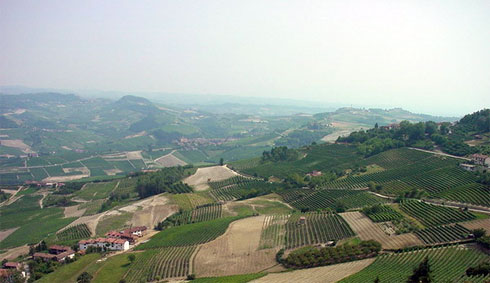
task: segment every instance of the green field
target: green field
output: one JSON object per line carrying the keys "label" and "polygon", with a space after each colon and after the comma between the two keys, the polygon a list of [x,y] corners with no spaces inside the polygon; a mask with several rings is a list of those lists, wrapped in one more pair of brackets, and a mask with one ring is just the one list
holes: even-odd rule
{"label": "green field", "polygon": [[75,262],[60,266],[60,267],[53,272],[43,276],[38,282],[55,283],[76,282],[77,277],[83,272],[85,268],[92,264],[97,260],[101,258],[101,255],[97,253],[92,253],[81,257],[77,260]]}
{"label": "green field", "polygon": [[414,268],[423,261],[425,257],[428,257],[432,272],[433,282],[486,282],[490,279],[490,275],[484,278],[469,278],[465,276],[466,269],[483,261],[489,261],[489,256],[475,249],[454,246],[448,247],[417,250],[408,252],[389,254],[378,256],[375,262],[359,272],[340,281],[341,283],[353,282],[357,282],[361,283],[374,281],[377,276],[381,282],[405,282],[412,273]]}
{"label": "green field", "polygon": [[255,273],[253,274],[247,274],[237,275],[218,277],[208,277],[198,278],[192,281],[192,282],[199,283],[242,283],[249,282],[256,279],[260,278],[266,275],[266,273]]}
{"label": "green field", "polygon": [[76,196],[82,199],[87,200],[95,200],[107,198],[112,190],[116,187],[117,181],[112,182],[87,183],[81,190],[80,190],[75,193]]}
{"label": "green field", "polygon": [[405,200],[400,203],[400,207],[404,212],[417,219],[427,226],[433,226],[465,221],[471,220],[476,218],[476,216],[469,212],[447,207],[438,206],[430,204],[415,200]]}
{"label": "green field", "polygon": [[0,249],[18,246],[31,243],[36,243],[45,238],[53,235],[60,229],[75,220],[75,218],[64,218],[63,208],[52,207],[41,209],[38,203],[42,196],[35,196],[25,195],[21,198],[8,206],[0,208],[1,219],[0,224],[0,230],[4,230],[12,228],[21,227],[0,242]]}
{"label": "green field", "polygon": [[238,216],[236,217],[231,217],[221,218],[205,222],[196,223],[180,226],[168,228],[160,232],[154,236],[147,242],[137,246],[137,250],[158,248],[162,247],[183,246],[196,245],[211,241],[224,233],[228,227],[230,223],[243,217]]}

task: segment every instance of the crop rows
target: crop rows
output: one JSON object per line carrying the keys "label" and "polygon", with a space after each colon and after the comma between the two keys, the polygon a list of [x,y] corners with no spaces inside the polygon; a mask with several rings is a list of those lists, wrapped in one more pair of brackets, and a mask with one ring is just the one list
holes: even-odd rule
{"label": "crop rows", "polygon": [[60,240],[74,240],[79,239],[88,238],[92,235],[89,229],[86,224],[78,224],[78,225],[70,227],[56,234],[57,239]]}
{"label": "crop rows", "polygon": [[285,225],[288,221],[289,215],[270,215],[265,217],[262,229],[260,242],[259,245],[259,249],[265,249],[278,247],[282,247],[284,246],[286,230],[285,229]]}
{"label": "crop rows", "polygon": [[174,247],[158,249],[147,251],[144,252],[149,254],[143,257],[141,254],[136,254],[136,261],[131,266],[126,278],[126,282],[141,282],[142,278],[146,282],[161,280],[171,278],[180,278],[185,277],[191,273],[190,266],[191,258],[196,248],[194,245],[189,247]]}
{"label": "crop rows", "polygon": [[282,197],[285,202],[290,203],[304,198],[310,195],[315,193],[317,191],[310,189],[289,189],[285,190],[276,192]]}
{"label": "crop rows", "polygon": [[178,183],[172,184],[169,188],[168,192],[173,193],[188,193],[192,192],[192,188],[186,184],[180,182]]}
{"label": "crop rows", "polygon": [[359,188],[366,187],[369,182],[386,183],[407,177],[428,172],[432,170],[451,166],[455,163],[433,156],[408,165],[402,166],[389,170],[357,176],[352,176],[334,181],[326,185],[327,188]]}
{"label": "crop rows", "polygon": [[175,217],[175,226],[187,224],[192,223],[207,221],[215,219],[222,217],[222,204],[208,204],[199,207],[190,211],[185,211],[181,214]]}
{"label": "crop rows", "polygon": [[253,179],[249,179],[251,181],[241,182],[237,184],[233,184],[222,187],[215,189],[209,191],[210,195],[217,201],[229,201],[241,198],[254,190],[259,192],[270,191],[281,186],[281,184],[265,182],[265,181]]}
{"label": "crop rows", "polygon": [[384,206],[379,206],[378,211],[371,213],[367,213],[366,217],[367,216],[374,222],[383,222],[401,219],[403,218],[403,215],[398,212],[399,211],[394,210],[391,206],[383,205]]}
{"label": "crop rows", "polygon": [[452,225],[432,227],[417,231],[416,234],[424,243],[429,244],[457,241],[458,240],[466,239],[471,232],[471,231],[460,225],[456,224],[457,225]]}
{"label": "crop rows", "polygon": [[373,282],[378,276],[380,282],[407,282],[409,276],[413,273],[413,269],[423,261],[425,257],[429,258],[431,270],[432,282],[488,282],[490,275],[483,277],[467,277],[465,274],[466,269],[470,267],[475,266],[481,262],[486,261],[490,258],[480,251],[469,248],[451,246],[448,247],[425,249],[407,252],[387,254],[378,256],[374,263],[373,263],[361,271],[342,280],[339,282],[346,283],[356,283]]}
{"label": "crop rows", "polygon": [[456,187],[472,183],[475,183],[475,178],[473,174],[458,168],[455,167],[451,168],[445,168],[438,170],[434,170],[430,172],[420,174],[413,176],[407,177],[400,180],[404,182],[410,186],[416,188],[425,189],[429,194],[433,195],[447,190]]}
{"label": "crop rows", "polygon": [[212,189],[218,189],[226,187],[232,185],[234,185],[242,183],[250,182],[254,180],[256,180],[255,179],[243,177],[241,176],[236,176],[220,181],[208,182],[208,184],[211,188]]}
{"label": "crop rows", "polygon": [[344,190],[329,189],[325,190],[320,190],[314,193],[304,195],[307,195],[301,199],[290,201],[289,203],[293,206],[299,209],[307,209],[311,210],[326,209],[334,209],[338,204],[342,204],[347,209],[372,205],[385,201],[382,199],[374,196],[364,191],[356,190]]}
{"label": "crop rows", "polygon": [[405,200],[401,202],[400,207],[403,211],[412,216],[420,220],[424,225],[429,226],[433,226],[447,224],[469,220],[475,219],[475,216],[469,212],[456,209],[428,204],[420,201],[414,200]]}
{"label": "crop rows", "polygon": [[484,185],[476,183],[472,183],[455,188],[445,191],[438,195],[439,197],[450,200],[469,203],[477,205],[490,206],[490,188]]}
{"label": "crop rows", "polygon": [[404,166],[407,164],[411,164],[418,161],[432,156],[431,154],[420,151],[414,150],[407,148],[398,148],[400,149],[389,150],[373,156],[366,159],[364,164],[376,164],[386,169],[394,168]]}
{"label": "crop rows", "polygon": [[[330,213],[309,213],[305,214],[294,214],[290,216],[286,224],[286,232],[285,245],[287,249],[290,249],[306,245],[310,245],[324,243],[350,237],[355,235],[347,223],[339,215]],[[305,217],[304,222],[299,218]]]}

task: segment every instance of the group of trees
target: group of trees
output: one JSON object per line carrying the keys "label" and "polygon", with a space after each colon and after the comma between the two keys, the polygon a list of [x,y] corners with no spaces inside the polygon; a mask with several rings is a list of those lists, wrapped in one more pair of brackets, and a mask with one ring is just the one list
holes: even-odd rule
{"label": "group of trees", "polygon": [[282,262],[286,267],[295,268],[308,268],[333,264],[376,256],[381,250],[381,244],[373,240],[362,241],[358,244],[353,245],[349,244],[346,244],[334,247],[315,248],[311,247],[302,248],[289,254]]}
{"label": "group of trees", "polygon": [[142,174],[138,176],[137,187],[137,191],[140,198],[143,198],[162,193],[167,192],[172,190],[173,185],[180,183],[180,181],[184,176],[185,167],[177,166],[179,167],[171,167],[162,169],[157,172]]}
{"label": "group of trees", "polygon": [[464,143],[464,140],[469,139],[471,135],[478,133],[487,133],[489,130],[489,110],[486,109],[475,113],[467,115],[463,118],[454,126],[449,123],[436,123],[432,121],[413,123],[407,121],[403,121],[397,126],[390,129],[379,127],[377,123],[374,128],[366,131],[361,130],[353,133],[346,137],[339,137],[337,141],[342,142],[357,144],[360,153],[369,156],[376,154],[389,149],[406,146],[410,146],[428,149],[432,149],[434,145],[437,145],[444,151],[451,154],[460,156],[478,152],[479,148],[471,147]]}
{"label": "group of trees", "polygon": [[285,146],[278,146],[280,147],[275,147],[273,148],[269,151],[264,151],[262,157],[262,161],[271,161],[275,162],[282,161],[293,161],[298,159],[299,157],[299,153],[297,150],[291,149]]}

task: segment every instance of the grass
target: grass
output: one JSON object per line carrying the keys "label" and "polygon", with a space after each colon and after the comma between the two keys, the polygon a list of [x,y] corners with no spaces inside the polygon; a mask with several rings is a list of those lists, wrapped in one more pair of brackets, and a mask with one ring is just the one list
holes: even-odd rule
{"label": "grass", "polygon": [[137,250],[150,249],[155,248],[177,246],[184,246],[200,244],[211,241],[224,233],[231,222],[244,218],[240,216],[232,217],[220,218],[213,220],[168,228],[160,232],[154,236],[147,242],[136,247]]}
{"label": "grass", "polygon": [[103,262],[102,266],[98,269],[94,275],[92,282],[97,283],[97,282],[106,283],[112,282],[117,283],[123,278],[130,266],[130,262],[128,259],[128,254],[121,254],[107,258],[107,260]]}
{"label": "grass", "polygon": [[7,207],[2,207],[0,210],[1,219],[0,224],[0,230],[4,230],[17,227],[21,227],[0,242],[0,249],[18,246],[31,243],[36,243],[43,239],[53,235],[60,229],[72,222],[76,218],[64,218],[63,209],[55,207],[41,209],[37,203],[42,196],[36,196],[24,195],[23,197]]}
{"label": "grass", "polygon": [[247,274],[237,275],[218,277],[208,277],[198,278],[192,281],[194,283],[242,283],[251,281],[262,277],[268,274],[266,273],[255,273],[251,274]]}
{"label": "grass", "polygon": [[77,277],[91,264],[95,261],[101,257],[101,255],[97,253],[88,254],[79,258],[79,259],[72,263],[67,264],[60,267],[55,271],[42,277],[38,282],[42,283],[43,282],[55,283],[60,282],[60,283],[69,282],[75,282]]}
{"label": "grass", "polygon": [[290,208],[284,204],[280,202],[263,200],[257,199],[250,202],[255,205],[255,209],[256,211],[261,214],[286,214],[291,212]]}
{"label": "grass", "polygon": [[104,217],[101,222],[100,220],[96,228],[96,234],[99,235],[103,235],[108,232],[112,230],[114,230],[125,227],[127,222],[132,218],[132,214],[130,213],[123,213],[119,215],[115,215]]}
{"label": "grass", "polygon": [[109,196],[110,192],[114,189],[117,182],[115,180],[114,182],[110,182],[90,183],[86,184],[82,190],[76,192],[75,195],[80,198],[83,199],[88,200],[92,200],[103,199]]}

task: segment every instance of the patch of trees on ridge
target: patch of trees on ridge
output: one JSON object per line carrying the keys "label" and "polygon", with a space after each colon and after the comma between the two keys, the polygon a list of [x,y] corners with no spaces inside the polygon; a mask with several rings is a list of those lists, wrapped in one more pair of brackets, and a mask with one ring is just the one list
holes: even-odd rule
{"label": "patch of trees on ridge", "polygon": [[185,170],[189,166],[180,166],[176,167],[171,167],[162,169],[156,172],[148,173],[139,175],[136,188],[140,198],[144,198],[166,192],[175,193],[181,193],[190,192],[193,190],[187,185],[182,183],[181,181],[185,174]]}

